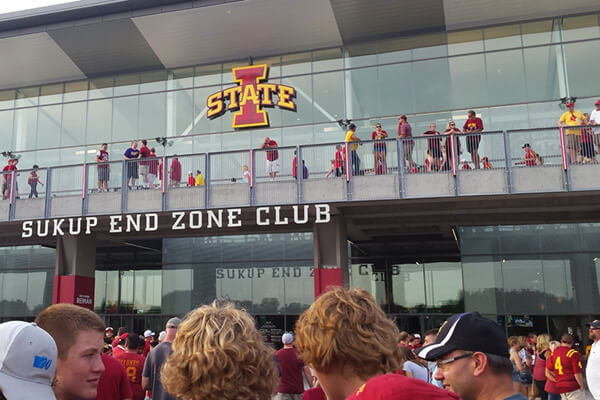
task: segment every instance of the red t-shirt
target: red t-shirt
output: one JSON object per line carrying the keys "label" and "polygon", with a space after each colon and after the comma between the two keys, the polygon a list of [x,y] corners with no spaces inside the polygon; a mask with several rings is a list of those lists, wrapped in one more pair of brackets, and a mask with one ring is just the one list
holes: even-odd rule
{"label": "red t-shirt", "polygon": [[188,179],[187,186],[194,186],[195,184],[195,178],[192,176],[188,176]]}
{"label": "red t-shirt", "polygon": [[416,400],[421,399],[428,399],[432,400],[443,399],[459,399],[457,394],[439,388],[424,381],[396,374],[385,374],[370,379],[350,395],[346,400],[356,399],[361,400],[383,400],[406,399]]}
{"label": "red t-shirt", "polygon": [[[379,135],[381,135],[381,138],[384,139],[388,137],[388,135],[386,131],[384,130],[382,130]],[[373,140],[380,139],[377,137],[378,135],[377,131],[373,131],[372,134],[372,138]]]}
{"label": "red t-shirt", "polygon": [[150,352],[151,348],[150,343],[152,341],[148,340],[145,340],[145,343],[144,348],[142,354],[143,357],[146,357],[149,352]]}
{"label": "red t-shirt", "polygon": [[113,352],[112,350],[113,357],[115,357],[125,352],[125,350],[117,345],[116,347],[113,347]]}
{"label": "red t-shirt", "polygon": [[343,162],[342,151],[340,150],[336,150],[335,157],[335,168],[340,168],[343,166]]}
{"label": "red t-shirt", "polygon": [[98,158],[104,162],[98,162],[98,168],[108,168],[107,161],[108,163],[109,157],[109,153],[106,151],[102,150],[98,150],[97,155]]}
{"label": "red t-shirt", "polygon": [[558,346],[546,363],[546,368],[554,374],[556,382],[556,389],[558,393],[567,393],[581,389],[574,375],[582,372],[581,356],[579,352],[566,346]]}
{"label": "red t-shirt", "polygon": [[299,353],[297,349],[293,348],[283,348],[276,352],[275,355],[279,364],[281,372],[280,384],[277,390],[278,393],[297,394],[301,394],[304,390],[302,374],[302,369],[304,365],[302,361],[299,357]]}
{"label": "red t-shirt", "polygon": [[171,164],[171,179],[175,181],[180,182],[181,180],[181,166],[180,162],[176,159],[173,159],[172,163]]}
{"label": "red t-shirt", "polygon": [[115,357],[123,366],[130,383],[132,394],[132,400],[144,400],[145,396],[145,392],[142,388],[141,384],[142,378],[142,373],[145,361],[145,358],[136,353],[125,352]]}
{"label": "red t-shirt", "polygon": [[327,400],[326,396],[323,390],[320,386],[317,387],[309,389],[303,393],[302,398],[302,400]]}
{"label": "red t-shirt", "polygon": [[476,118],[473,120],[469,119],[468,118],[463,127],[463,130],[468,132],[476,130],[482,130],[484,129],[482,121],[480,118]]}
{"label": "red t-shirt", "polygon": [[[278,152],[277,150],[273,150],[267,149],[266,152],[266,157],[268,161],[273,161],[278,159]],[[277,146],[277,142],[273,140],[270,140],[268,144],[270,146]]]}
{"label": "red t-shirt", "polygon": [[437,136],[437,137],[429,139],[428,140],[428,149],[430,150],[435,149],[439,149],[440,147],[441,138],[440,137],[439,138],[440,134],[438,131],[428,131],[424,132],[424,135],[431,136]]}
{"label": "red t-shirt", "polygon": [[102,359],[105,369],[100,378],[97,390],[97,399],[108,400],[119,400],[133,397],[129,381],[124,368],[119,361],[107,355],[102,354]]}
{"label": "red t-shirt", "polygon": [[159,162],[157,157],[154,153],[150,153],[149,169],[149,173],[156,176],[158,172],[158,170]]}
{"label": "red t-shirt", "polygon": [[297,175],[297,156],[294,156],[292,164],[292,176],[295,178]]}
{"label": "red t-shirt", "polygon": [[[150,149],[146,146],[142,145],[142,146],[140,149],[141,157],[142,159],[150,157],[150,153],[151,155]],[[140,164],[143,165],[147,165],[149,164],[148,161],[140,161]]]}

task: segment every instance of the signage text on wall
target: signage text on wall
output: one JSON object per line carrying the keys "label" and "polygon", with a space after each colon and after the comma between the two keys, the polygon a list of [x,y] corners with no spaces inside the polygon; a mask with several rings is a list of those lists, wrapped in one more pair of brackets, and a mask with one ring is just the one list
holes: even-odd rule
{"label": "signage text on wall", "polygon": [[[276,107],[296,112],[296,105],[295,101],[296,93],[295,89],[290,86],[266,82],[268,75],[268,68],[267,64],[262,64],[235,68],[232,71],[234,80],[239,85],[211,94],[207,99],[207,118],[212,119],[219,117],[227,111],[236,111],[233,116],[232,128],[237,129],[256,127],[269,127],[269,119],[264,107]],[[272,98],[277,95],[277,102]]]}

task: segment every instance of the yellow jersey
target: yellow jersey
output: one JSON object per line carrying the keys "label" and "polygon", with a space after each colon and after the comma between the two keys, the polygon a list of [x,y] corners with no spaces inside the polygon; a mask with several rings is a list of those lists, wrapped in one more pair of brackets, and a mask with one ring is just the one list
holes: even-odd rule
{"label": "yellow jersey", "polygon": [[[345,137],[345,142],[354,142],[356,141],[352,139],[352,137],[354,133],[352,130],[348,130]],[[350,146],[350,150],[352,151],[356,151],[358,147],[358,145],[356,144],[351,144]]]}
{"label": "yellow jersey", "polygon": [[[558,122],[562,122],[569,126],[581,126],[584,121],[584,117],[582,113],[576,109],[572,113],[569,111],[563,113]],[[564,133],[569,134],[581,135],[581,129],[566,129]]]}

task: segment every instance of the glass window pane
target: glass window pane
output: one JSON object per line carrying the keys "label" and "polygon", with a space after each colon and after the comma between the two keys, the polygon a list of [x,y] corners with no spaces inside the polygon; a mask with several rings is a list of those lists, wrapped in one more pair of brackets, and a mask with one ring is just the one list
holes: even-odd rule
{"label": "glass window pane", "polygon": [[484,36],[485,50],[489,51],[501,49],[514,48],[521,47],[521,39],[520,24],[514,24],[512,25],[503,25],[484,29]]}
{"label": "glass window pane", "polygon": [[71,82],[65,83],[64,94],[63,98],[65,102],[72,101],[77,101],[86,100],[87,96],[88,82],[88,80],[81,81]]}
{"label": "glass window pane", "polygon": [[106,271],[106,305],[104,311],[106,313],[118,313],[119,291],[119,271]]}
{"label": "glass window pane", "polygon": [[313,51],[312,56],[313,72],[327,71],[334,70],[338,70],[343,68],[343,53],[341,48],[334,48],[325,50]]}
{"label": "glass window pane", "polygon": [[352,262],[350,276],[350,286],[364,289],[373,295],[377,302],[384,308],[386,303],[385,282],[385,260],[379,260],[374,263],[361,262],[354,260]]}
{"label": "glass window pane", "polygon": [[28,286],[26,302],[27,306],[31,313],[36,314],[42,311],[46,307],[45,298],[45,293],[48,287],[47,283],[47,272],[43,271],[31,271],[27,273],[28,280],[27,284]]}
{"label": "glass window pane", "polygon": [[115,76],[114,85],[114,96],[130,95],[139,93],[140,74],[136,73],[128,74]]}
{"label": "glass window pane", "polygon": [[[381,100],[380,111],[379,115],[411,114],[415,112],[415,101],[412,90],[412,83],[413,79],[420,79],[412,75],[412,63],[403,63],[378,67],[378,87]],[[423,88],[419,87],[419,93]],[[431,98],[427,100],[437,100]]]}
{"label": "glass window pane", "polygon": [[130,97],[115,98],[113,101],[112,137],[112,141],[131,140],[138,138],[138,118],[139,96],[132,96]]}
{"label": "glass window pane", "polygon": [[181,90],[173,92],[169,92],[166,94],[167,98],[168,109],[172,110],[172,118],[166,120],[170,124],[167,128],[167,137],[176,136],[187,135],[191,133],[193,129],[194,109],[193,96],[193,92],[190,88],[189,90]]}
{"label": "glass window pane", "polygon": [[161,313],[161,288],[162,284],[161,279],[161,270],[137,270],[135,273],[135,291],[134,308],[137,313]]}
{"label": "glass window pane", "polygon": [[167,75],[167,71],[163,70],[161,71],[151,71],[142,73],[140,79],[140,93],[144,93],[160,91],[164,91],[166,88]]}
{"label": "glass window pane", "polygon": [[32,87],[30,88],[25,88],[17,89],[16,94],[16,100],[15,107],[28,107],[33,106],[38,104],[39,87]]}
{"label": "glass window pane", "polygon": [[558,63],[560,59],[559,46],[549,46],[547,47],[542,47],[523,49],[524,57],[526,78],[527,96],[527,101],[537,101],[555,99],[560,98],[558,70]]}
{"label": "glass window pane", "polygon": [[130,314],[133,312],[134,280],[134,271],[130,270],[124,271],[119,271],[120,281],[120,292],[119,313],[125,313]]}
{"label": "glass window pane", "polygon": [[35,149],[37,126],[37,120],[38,108],[26,108],[16,110],[14,123],[15,145],[15,151]]}
{"label": "glass window pane", "polygon": [[476,29],[474,30],[469,30],[453,32],[448,32],[448,54],[449,56],[460,54],[482,52],[483,50],[482,29]]}
{"label": "glass window pane", "polygon": [[495,52],[486,54],[488,91],[492,96],[492,100],[494,104],[505,104],[518,103],[522,102],[526,95],[525,75],[523,61],[523,55],[521,50],[510,50],[512,51]]}
{"label": "glass window pane", "polygon": [[393,300],[391,312],[398,312],[402,313],[413,312],[426,312],[425,286],[423,270],[423,265],[415,264],[394,264],[390,266],[392,283],[392,296]]}
{"label": "glass window pane", "polygon": [[344,90],[344,73],[341,71],[326,73],[312,75],[314,89],[313,96],[314,102],[313,117],[315,122],[336,121],[343,118],[345,116],[343,96]]}
{"label": "glass window pane", "polygon": [[447,36],[446,32],[438,32],[434,33],[429,33],[411,37],[412,46],[413,46],[412,56],[413,60],[438,57],[445,57],[448,55]]}
{"label": "glass window pane", "polygon": [[16,95],[14,90],[3,90],[5,91],[0,91],[0,110],[5,109],[14,108],[15,96]]}
{"label": "glass window pane", "polygon": [[166,93],[162,92],[163,93],[157,93],[139,96],[139,126],[140,138],[148,138],[153,139],[157,137],[161,137],[166,136],[166,122],[167,116],[166,97]]}
{"label": "glass window pane", "polygon": [[[283,134],[281,134],[282,139],[279,146],[287,146],[307,144],[313,144],[314,142],[313,127],[309,125],[308,126],[288,127],[282,128]],[[307,164],[307,168],[311,171],[311,166]],[[285,170],[285,166],[282,166],[283,170]]]}
{"label": "glass window pane", "polygon": [[526,23],[522,24],[522,38],[524,46],[530,46],[544,44],[552,42],[552,35],[554,23],[554,20],[550,19],[549,20],[545,20]]}
{"label": "glass window pane", "polygon": [[193,137],[193,153],[203,153],[220,151],[222,147],[221,148],[221,143],[222,135],[218,134],[210,134],[206,135],[198,135]]}
{"label": "glass window pane", "polygon": [[[193,133],[210,133],[221,132],[224,118],[223,116],[210,120],[206,118],[207,106],[207,98],[212,94],[221,90],[221,86],[214,86],[210,87],[198,88],[194,89],[194,101],[195,105],[194,118],[194,126]],[[230,130],[231,124],[225,128]],[[229,111],[225,112],[229,114]]]}
{"label": "glass window pane", "polygon": [[600,38],[600,26],[598,14],[590,14],[581,16],[564,18],[562,24],[562,31],[563,41],[585,40],[595,38]]}
{"label": "glass window pane", "polygon": [[111,140],[112,124],[112,99],[89,101],[88,104],[86,131],[86,144],[100,144]]}
{"label": "glass window pane", "polygon": [[353,45],[345,47],[346,52],[345,55],[345,68],[361,67],[365,66],[374,65],[377,63],[377,57],[375,53],[375,46],[372,45],[372,43],[361,44]]}
{"label": "glass window pane", "polygon": [[98,313],[104,313],[106,304],[106,271],[95,270],[95,275],[94,301],[94,311]]}
{"label": "glass window pane", "polygon": [[580,97],[594,96],[598,95],[598,86],[591,83],[597,81],[597,71],[589,66],[596,66],[600,65],[600,40],[596,41],[566,44],[564,46],[566,62],[566,69],[569,86],[569,92],[573,95]]}
{"label": "glass window pane", "polygon": [[465,312],[476,312],[491,314],[504,313],[502,276],[501,273],[501,263],[489,257],[463,257],[463,269],[465,300]]}
{"label": "glass window pane", "polygon": [[[276,78],[281,76],[281,56],[274,56],[272,57],[253,59],[253,65],[257,65],[266,64],[268,67],[268,73],[267,78]],[[293,59],[289,59],[291,65],[293,63]]]}
{"label": "glass window pane", "polygon": [[399,62],[410,61],[412,56],[411,53],[412,46],[413,46],[409,37],[404,37],[400,38],[396,38],[387,40],[381,40],[376,43],[378,55],[377,54],[378,62],[381,64]]}
{"label": "glass window pane", "polygon": [[68,103],[63,105],[62,128],[60,139],[61,146],[70,146],[84,144],[86,140],[86,118],[87,102],[80,102],[78,103]]}
{"label": "glass window pane", "polygon": [[53,105],[40,107],[39,106],[38,121],[37,148],[41,149],[46,148],[58,147],[60,143],[61,119],[61,115],[62,105]]}
{"label": "glass window pane", "polygon": [[286,110],[282,110],[282,125],[303,124],[311,124],[313,121],[312,110],[313,112],[313,105],[312,80],[310,75],[304,75],[285,78],[282,78],[282,84],[296,88],[296,97],[295,101],[296,105],[296,112]]}
{"label": "glass window pane", "polygon": [[[464,91],[470,88],[466,88],[456,89],[456,85],[460,84],[467,79],[466,76],[463,80],[461,75],[450,68],[449,62],[453,63],[450,66],[455,65],[454,70],[458,69],[457,65],[461,65],[456,58],[447,59],[442,59],[428,60],[413,63],[412,69],[414,98],[409,97],[410,92],[405,94],[401,92],[397,95],[404,97],[404,102],[413,102],[416,112],[436,111],[447,109],[449,105],[458,102],[462,99]],[[395,114],[407,114],[409,113],[399,109]],[[433,75],[437,79],[432,79]],[[404,73],[409,72],[405,69]]]}
{"label": "glass window pane", "polygon": [[506,310],[515,313],[538,313],[546,310],[545,304],[543,282],[543,274],[541,260],[537,259],[502,259],[502,274],[504,285]]}
{"label": "glass window pane", "polygon": [[[281,57],[281,76],[295,75],[300,74],[308,74],[312,71],[310,71],[311,53],[297,53],[295,54],[288,54]],[[270,77],[274,78],[278,75],[273,75]]]}
{"label": "glass window pane", "polygon": [[574,286],[573,277],[576,276],[575,271],[572,271],[570,260],[566,259],[543,259],[543,266],[544,287],[546,294],[547,312],[552,313],[576,313],[579,309],[574,294]]}
{"label": "glass window pane", "polygon": [[252,290],[253,313],[260,314],[276,314],[284,312],[285,308],[283,274],[286,273],[285,267],[278,267],[260,266],[258,265],[255,267],[256,273],[252,279],[251,291]]}
{"label": "glass window pane", "polygon": [[60,103],[62,100],[63,84],[54,84],[52,85],[42,86],[40,91],[40,95],[39,104],[49,104]]}
{"label": "glass window pane", "polygon": [[346,72],[346,98],[348,110],[348,118],[354,119],[361,118],[370,118],[368,117],[379,115],[379,95],[377,91],[377,67],[371,67],[352,70]]}
{"label": "glass window pane", "polygon": [[464,311],[464,306],[462,272],[460,263],[444,262],[425,264],[425,282],[427,306],[428,310],[434,312],[455,313]]}
{"label": "glass window pane", "polygon": [[169,79],[167,83],[167,89],[171,90],[174,89],[189,88],[193,86],[194,67],[189,67],[187,68],[183,68],[175,69],[171,70]]}
{"label": "glass window pane", "polygon": [[13,134],[14,110],[6,110],[4,111],[0,111],[0,148],[10,150],[14,149],[13,145],[13,141],[14,137]]}
{"label": "glass window pane", "polygon": [[114,77],[105,77],[103,78],[97,78],[90,80],[89,85],[89,99],[95,99],[109,97],[113,95]]}
{"label": "glass window pane", "polygon": [[222,64],[214,64],[210,65],[195,66],[194,70],[194,86],[205,86],[220,85],[222,81],[222,73],[229,73],[228,81],[231,82],[232,81],[231,74],[231,70],[223,72]]}
{"label": "glass window pane", "polygon": [[26,272],[6,272],[2,274],[4,279],[1,297],[1,300],[3,304],[3,312],[4,316],[22,316],[31,313],[27,306],[26,300],[28,275]]}
{"label": "glass window pane", "polygon": [[162,314],[178,315],[192,309],[191,295],[194,271],[190,265],[164,265],[162,272]]}
{"label": "glass window pane", "polygon": [[486,88],[484,60],[484,55],[472,55],[468,56],[452,57],[448,59],[450,74],[451,87],[450,102],[454,108],[470,108],[475,106],[488,104],[488,94]]}
{"label": "glass window pane", "polygon": [[305,266],[288,266],[284,276],[285,294],[285,306],[286,314],[299,314],[309,307],[314,300],[314,276],[313,266],[307,265]]}

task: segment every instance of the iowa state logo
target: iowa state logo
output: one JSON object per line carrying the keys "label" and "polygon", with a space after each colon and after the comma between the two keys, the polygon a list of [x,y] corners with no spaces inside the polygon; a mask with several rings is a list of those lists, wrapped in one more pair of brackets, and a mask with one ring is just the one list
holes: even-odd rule
{"label": "iowa state logo", "polygon": [[[294,100],[297,94],[293,87],[277,84],[266,83],[268,74],[268,68],[266,64],[234,68],[232,71],[233,77],[238,86],[228,88],[210,95],[207,100],[207,118],[212,119],[219,117],[227,111],[236,111],[233,117],[232,128],[236,129],[269,126],[268,113],[262,108],[267,107],[276,107],[296,112],[296,104]],[[274,101],[274,94],[277,98],[277,102]]]}

